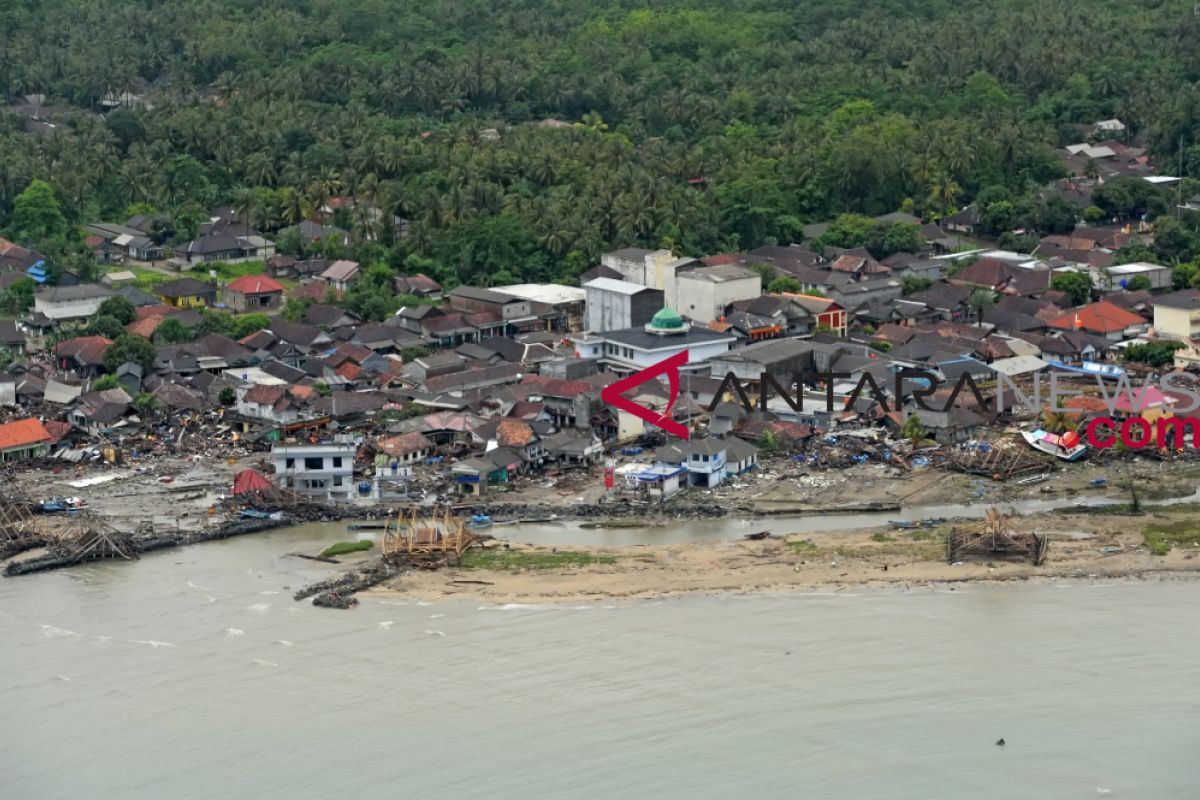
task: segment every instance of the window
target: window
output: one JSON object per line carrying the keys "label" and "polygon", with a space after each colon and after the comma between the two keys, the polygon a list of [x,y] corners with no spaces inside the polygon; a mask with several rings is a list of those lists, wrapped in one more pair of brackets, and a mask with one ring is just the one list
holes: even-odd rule
{"label": "window", "polygon": [[333,486],[338,487],[343,486],[343,480],[342,476],[333,476]]}
{"label": "window", "polygon": [[285,469],[295,469],[295,458],[287,457],[285,463]]}
{"label": "window", "polygon": [[332,458],[334,468],[341,468],[343,464],[343,458],[339,456]]}
{"label": "window", "polygon": [[324,468],[324,459],[321,457],[306,457],[304,460],[305,469],[310,470],[320,470]]}

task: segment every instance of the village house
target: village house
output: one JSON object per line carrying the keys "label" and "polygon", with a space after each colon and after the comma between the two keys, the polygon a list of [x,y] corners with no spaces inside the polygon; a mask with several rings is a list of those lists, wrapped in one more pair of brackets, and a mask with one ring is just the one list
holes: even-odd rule
{"label": "village house", "polygon": [[408,295],[429,300],[437,300],[442,298],[442,285],[422,272],[412,276],[398,275],[393,280],[393,287],[397,295]]}
{"label": "village house", "polygon": [[284,287],[272,278],[262,275],[246,275],[236,279],[225,286],[223,294],[226,303],[232,310],[242,312],[266,310],[281,307]]}
{"label": "village house", "polygon": [[102,372],[104,363],[104,354],[113,341],[102,336],[95,335],[68,339],[56,345],[54,351],[56,366],[62,371],[72,371],[83,377],[92,377]]}
{"label": "village house", "polygon": [[185,277],[153,286],[152,292],[165,304],[175,308],[197,308],[215,305],[217,290],[215,285],[192,278]]}
{"label": "village house", "polygon": [[1099,336],[1111,341],[1119,341],[1144,333],[1148,325],[1144,318],[1107,301],[1101,301],[1069,310],[1048,323],[1049,327],[1066,331],[1082,331]]}
{"label": "village house", "polygon": [[0,462],[7,462],[17,460],[26,460],[44,456],[48,453],[52,438],[43,424],[35,417],[0,423]]}
{"label": "village house", "polygon": [[121,387],[82,393],[71,405],[67,414],[67,420],[77,427],[93,436],[101,435],[119,425],[130,408],[131,398]]}
{"label": "village house", "polygon": [[61,286],[42,288],[34,293],[34,312],[54,322],[61,322],[82,319],[95,315],[105,300],[114,294],[111,290],[98,284],[87,283],[71,286]]}
{"label": "village house", "polygon": [[320,274],[319,280],[338,291],[346,291],[357,281],[361,273],[360,265],[356,261],[344,260],[337,260]]}
{"label": "village house", "polygon": [[1185,341],[1200,338],[1200,290],[1186,289],[1153,298],[1153,327],[1159,335]]}
{"label": "village house", "polygon": [[25,353],[27,345],[26,335],[16,320],[0,320],[0,349],[14,356],[19,356]]}

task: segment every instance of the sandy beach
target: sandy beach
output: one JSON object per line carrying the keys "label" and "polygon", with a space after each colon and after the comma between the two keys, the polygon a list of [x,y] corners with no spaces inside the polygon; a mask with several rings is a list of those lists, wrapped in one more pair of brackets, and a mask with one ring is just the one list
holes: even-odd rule
{"label": "sandy beach", "polygon": [[553,548],[512,545],[507,558],[515,562],[536,562],[539,558],[566,557],[576,562],[545,568],[493,566],[410,572],[364,596],[403,596],[420,599],[473,598],[492,603],[562,603],[600,600],[661,598],[692,594],[795,593],[809,591],[837,591],[852,587],[896,587],[973,582],[1188,578],[1200,576],[1199,550],[1176,547],[1164,556],[1151,554],[1141,534],[1145,525],[1175,523],[1195,517],[1189,513],[1154,513],[1134,516],[1100,515],[1044,515],[1021,518],[1022,527],[1052,537],[1047,558],[1043,565],[979,559],[947,564],[942,536],[952,525],[926,531],[875,530],[847,533],[789,535],[784,532],[769,540],[613,548],[572,548],[568,555]]}

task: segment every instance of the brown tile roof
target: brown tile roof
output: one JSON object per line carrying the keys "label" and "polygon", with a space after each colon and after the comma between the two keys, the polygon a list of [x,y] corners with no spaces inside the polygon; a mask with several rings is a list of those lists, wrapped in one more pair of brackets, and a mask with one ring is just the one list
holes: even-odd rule
{"label": "brown tile roof", "polygon": [[272,406],[286,394],[287,389],[285,386],[271,385],[263,385],[259,384],[252,387],[243,397],[244,402],[249,403]]}
{"label": "brown tile roof", "polygon": [[1059,317],[1049,322],[1049,326],[1064,330],[1083,330],[1101,333],[1109,333],[1144,324],[1146,320],[1142,317],[1107,301],[1100,301],[1084,306],[1069,310]]}
{"label": "brown tile roof", "polygon": [[508,446],[523,447],[535,441],[536,435],[529,424],[523,421],[514,419],[503,419],[497,427],[497,440],[501,446]]}
{"label": "brown tile roof", "polygon": [[73,358],[81,364],[94,366],[103,363],[103,355],[113,341],[102,336],[82,336],[64,341],[55,346],[55,355],[60,358]]}

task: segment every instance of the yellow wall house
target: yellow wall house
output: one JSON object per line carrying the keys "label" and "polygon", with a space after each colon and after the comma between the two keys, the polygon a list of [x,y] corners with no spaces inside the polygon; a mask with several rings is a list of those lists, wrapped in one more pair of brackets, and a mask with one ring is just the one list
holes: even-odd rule
{"label": "yellow wall house", "polygon": [[215,302],[216,294],[216,286],[193,278],[181,278],[176,280],[160,284],[153,288],[153,293],[166,304],[178,308],[194,308],[210,306]]}
{"label": "yellow wall house", "polygon": [[1200,336],[1200,290],[1188,289],[1153,298],[1154,320],[1154,327],[1158,335],[1186,341]]}

